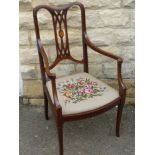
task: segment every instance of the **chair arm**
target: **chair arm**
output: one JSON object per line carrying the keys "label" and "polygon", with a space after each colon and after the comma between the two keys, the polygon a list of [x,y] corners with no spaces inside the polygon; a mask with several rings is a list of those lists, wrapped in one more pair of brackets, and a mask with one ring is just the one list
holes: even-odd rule
{"label": "chair arm", "polygon": [[122,65],[123,61],[120,61],[118,58],[117,63],[117,75],[118,79],[119,91],[120,96],[125,96],[126,92],[126,87],[123,81],[122,76]]}
{"label": "chair arm", "polygon": [[38,44],[39,51],[41,54],[43,58],[45,71],[48,77],[50,78],[52,87],[53,97],[54,103],[56,107],[56,108],[61,110],[61,106],[58,100],[56,88],[56,74],[50,72],[49,67],[48,57],[47,56],[44,49],[42,44],[40,40],[38,38],[37,42],[37,46]]}
{"label": "chair arm", "polygon": [[55,79],[56,77],[56,75],[55,74],[50,72],[49,67],[48,57],[47,56],[44,49],[42,44],[40,40],[41,39],[37,39],[37,43],[38,47],[40,53],[43,58],[44,65],[45,71],[47,75],[50,79]]}
{"label": "chair arm", "polygon": [[59,102],[57,94],[56,85],[56,77],[53,79],[51,79],[51,83],[52,87],[53,97],[54,103],[57,109],[59,109],[62,113],[62,108]]}
{"label": "chair arm", "polygon": [[123,59],[120,57],[111,53],[105,51],[97,47],[96,46],[96,45],[91,42],[87,34],[88,33],[84,33],[84,40],[87,46],[88,46],[96,52],[97,52],[103,55],[111,58],[117,60],[117,74],[119,89],[119,94],[122,95],[120,96],[125,95],[126,89],[126,87],[124,83],[123,83],[121,70],[122,66]]}
{"label": "chair arm", "polygon": [[84,40],[87,45],[88,46],[96,52],[100,53],[101,54],[116,60],[121,59],[119,60],[123,61],[121,57],[118,56],[111,53],[105,51],[97,47],[96,46],[96,45],[91,42],[86,32],[84,35]]}

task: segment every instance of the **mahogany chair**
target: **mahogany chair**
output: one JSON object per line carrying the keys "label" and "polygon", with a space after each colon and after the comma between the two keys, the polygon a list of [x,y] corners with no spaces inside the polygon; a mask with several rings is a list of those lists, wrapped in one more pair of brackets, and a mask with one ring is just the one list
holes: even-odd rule
{"label": "mahogany chair", "polygon": [[[85,14],[85,8],[81,3],[77,2],[73,2],[66,5],[60,8],[54,8],[44,5],[37,6],[33,9],[33,13],[35,29],[37,45],[39,57],[43,88],[44,96],[44,101],[45,117],[48,121],[48,104],[50,105],[54,115],[56,122],[58,132],[59,148],[59,154],[63,155],[63,123],[69,121],[79,120],[94,116],[102,113],[118,105],[116,123],[116,136],[120,137],[119,136],[120,125],[123,107],[125,102],[126,88],[122,80],[121,70],[121,66],[123,61],[121,57],[115,55],[105,51],[95,46],[89,39],[86,31]],[[94,50],[95,52],[113,59],[117,61],[117,69],[118,83],[119,89],[118,91],[112,88],[106,84],[92,76],[88,72],[88,59],[87,46]],[[83,52],[83,60],[78,60],[72,57],[70,53],[68,33],[67,22],[66,18],[68,9],[74,6],[79,6],[81,13],[81,21]],[[48,61],[48,58],[44,49],[42,42],[40,38],[40,33],[38,24],[37,13],[41,9],[46,9],[52,16],[55,38],[56,52],[57,56],[54,62],[51,65]],[[66,59],[72,60],[77,63],[83,64],[84,68],[84,72],[64,77],[56,77],[52,70],[59,62]]]}

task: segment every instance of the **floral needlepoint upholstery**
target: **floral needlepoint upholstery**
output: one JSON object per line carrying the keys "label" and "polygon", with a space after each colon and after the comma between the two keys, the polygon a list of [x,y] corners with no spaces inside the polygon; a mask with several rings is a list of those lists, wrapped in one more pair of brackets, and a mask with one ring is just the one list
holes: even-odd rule
{"label": "floral needlepoint upholstery", "polygon": [[91,81],[90,79],[86,78],[78,78],[74,80],[73,78],[70,80],[68,80],[64,82],[59,82],[57,87],[60,94],[61,93],[64,97],[64,101],[66,104],[73,103],[78,103],[89,98],[92,98],[96,96],[101,96],[106,88],[105,86],[99,86],[97,82],[95,81]]}
{"label": "floral needlepoint upholstery", "polygon": [[[95,109],[105,105],[117,98],[119,97],[119,95],[117,91],[106,84],[87,73],[80,73],[76,74],[56,79],[57,91],[59,101],[62,107],[62,110],[63,114],[71,114],[83,112]],[[52,99],[53,99],[51,83],[51,81],[48,81],[47,84],[46,84]]]}

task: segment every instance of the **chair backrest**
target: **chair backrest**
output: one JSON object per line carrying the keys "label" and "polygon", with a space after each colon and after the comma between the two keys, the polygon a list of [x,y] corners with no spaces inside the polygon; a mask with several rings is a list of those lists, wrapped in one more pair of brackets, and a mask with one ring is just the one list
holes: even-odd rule
{"label": "chair backrest", "polygon": [[[82,63],[84,66],[84,71],[87,72],[88,72],[88,64],[87,47],[84,41],[84,33],[86,32],[85,13],[85,9],[83,5],[81,3],[77,2],[73,2],[65,5],[63,7],[57,8],[50,7],[45,5],[41,5],[36,7],[33,9],[33,13],[35,29],[36,37],[37,41],[37,45],[38,45],[38,41],[41,41],[40,38],[39,26],[38,21],[37,14],[40,9],[46,9],[50,13],[52,17],[54,33],[55,37],[56,53],[56,57],[55,61],[51,64],[49,65],[49,69],[51,69],[55,67],[59,62],[65,59],[69,59],[77,63]],[[81,25],[82,35],[83,53],[83,58],[82,60],[78,60],[72,57],[70,52],[69,43],[68,33],[67,22],[67,13],[69,9],[70,8],[74,6],[78,6],[80,8],[81,14]],[[44,61],[42,55],[39,53],[39,57],[40,63],[42,65],[44,65]],[[42,73],[44,72],[42,67],[41,66],[42,71]],[[47,54],[45,53],[44,53],[45,55]],[[38,49],[38,53],[39,51]]]}

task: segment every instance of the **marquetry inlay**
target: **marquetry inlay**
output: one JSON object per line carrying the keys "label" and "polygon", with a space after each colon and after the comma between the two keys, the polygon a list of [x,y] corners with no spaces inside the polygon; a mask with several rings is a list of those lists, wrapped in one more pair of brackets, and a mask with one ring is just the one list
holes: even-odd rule
{"label": "marquetry inlay", "polygon": [[59,35],[61,38],[65,35],[64,34],[63,30],[59,30]]}

